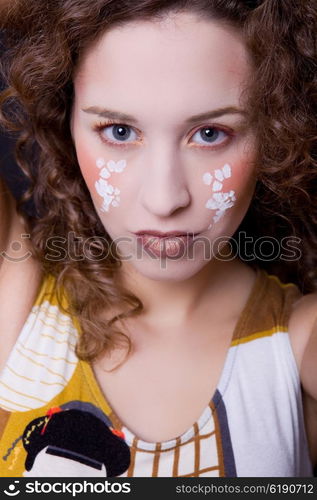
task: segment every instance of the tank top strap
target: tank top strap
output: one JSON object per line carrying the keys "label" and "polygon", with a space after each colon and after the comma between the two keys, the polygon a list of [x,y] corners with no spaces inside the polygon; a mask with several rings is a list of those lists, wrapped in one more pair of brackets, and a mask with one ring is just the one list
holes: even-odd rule
{"label": "tank top strap", "polygon": [[288,331],[288,325],[290,316],[294,302],[300,298],[301,294],[297,286],[292,283],[282,283],[277,276],[268,274],[266,271],[259,269],[257,273],[256,281],[246,308],[244,310],[241,316],[233,338],[233,344],[245,341],[257,336],[266,336],[274,333],[277,331]]}

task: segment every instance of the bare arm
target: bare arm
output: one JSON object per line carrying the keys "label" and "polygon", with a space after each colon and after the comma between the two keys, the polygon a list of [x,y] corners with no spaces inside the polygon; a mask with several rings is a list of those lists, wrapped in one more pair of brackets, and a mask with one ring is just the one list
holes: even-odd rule
{"label": "bare arm", "polygon": [[[12,209],[10,201],[9,195],[2,180],[0,179],[0,256],[1,253],[7,245],[9,230],[10,225],[12,217]],[[1,269],[1,259],[0,261],[0,271]]]}
{"label": "bare arm", "polygon": [[0,370],[2,369],[32,307],[40,281],[40,270],[38,265],[31,256],[30,245],[20,236],[26,232],[24,227],[23,222],[16,212],[14,199],[6,189],[0,178],[0,340]]}
{"label": "bare arm", "polygon": [[301,367],[301,378],[303,390],[305,414],[306,425],[308,438],[310,443],[310,447],[312,451],[312,458],[315,466],[317,463],[317,296],[316,298],[315,310],[316,312],[315,319],[304,352]]}
{"label": "bare arm", "polygon": [[299,371],[302,387],[306,427],[313,463],[317,465],[317,294],[310,294],[299,300],[295,307],[290,323],[290,334],[293,348]]}
{"label": "bare arm", "polygon": [[301,379],[304,391],[311,397],[317,406],[317,296],[316,298],[316,317],[312,327],[310,335],[307,342],[305,350],[303,356],[301,370]]}

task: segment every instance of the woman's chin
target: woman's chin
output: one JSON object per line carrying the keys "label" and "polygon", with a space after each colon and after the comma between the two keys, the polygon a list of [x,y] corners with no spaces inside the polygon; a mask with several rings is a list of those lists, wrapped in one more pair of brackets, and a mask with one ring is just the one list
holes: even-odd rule
{"label": "woman's chin", "polygon": [[162,259],[158,258],[149,260],[145,259],[141,261],[129,261],[129,267],[132,266],[134,272],[146,278],[157,281],[174,282],[183,281],[189,279],[200,271],[207,263],[206,261],[177,260],[169,259],[170,258]]}

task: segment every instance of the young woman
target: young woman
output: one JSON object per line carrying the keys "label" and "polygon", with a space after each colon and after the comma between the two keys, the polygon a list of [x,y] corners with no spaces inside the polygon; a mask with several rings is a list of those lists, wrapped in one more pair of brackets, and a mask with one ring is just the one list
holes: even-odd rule
{"label": "young woman", "polygon": [[[19,0],[5,19],[11,57],[6,74],[11,87],[2,97],[3,123],[24,130],[18,145],[20,164],[33,180],[39,216],[32,230],[32,241],[48,275],[2,373],[0,383],[1,425],[1,471],[2,475],[58,476],[310,476],[317,457],[316,410],[317,296],[300,293],[314,291],[316,282],[316,201],[310,195],[316,187],[315,69],[316,1],[302,2],[294,8],[293,1],[143,0],[132,2],[61,0],[53,3]],[[300,287],[267,274],[264,267]],[[5,106],[14,100],[14,116]]]}

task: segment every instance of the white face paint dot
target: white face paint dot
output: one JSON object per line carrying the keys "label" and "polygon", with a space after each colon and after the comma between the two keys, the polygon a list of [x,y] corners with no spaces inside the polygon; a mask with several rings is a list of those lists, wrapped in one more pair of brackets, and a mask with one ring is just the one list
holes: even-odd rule
{"label": "white face paint dot", "polygon": [[230,178],[231,176],[231,168],[229,164],[225,164],[222,169],[223,174],[225,178]]}
{"label": "white face paint dot", "polygon": [[211,185],[213,178],[213,176],[208,172],[206,172],[203,176],[203,181],[205,185]]}
{"label": "white face paint dot", "polygon": [[98,194],[102,197],[107,193],[107,185],[108,185],[107,181],[103,180],[104,179],[99,179],[99,180],[95,182],[95,187]]}
{"label": "white face paint dot", "polygon": [[217,208],[217,205],[213,199],[209,199],[206,203],[205,207],[211,210],[213,210]]}
{"label": "white face paint dot", "polygon": [[224,176],[221,170],[219,169],[218,168],[215,172],[215,176],[218,181],[222,182],[224,180]]}
{"label": "white face paint dot", "polygon": [[121,173],[125,169],[126,165],[126,161],[125,160],[121,160],[117,162],[116,168],[116,172]]}
{"label": "white face paint dot", "polygon": [[216,180],[213,184],[212,190],[215,192],[217,191],[221,191],[221,190],[223,186],[223,184],[221,182],[217,181]]}
{"label": "white face paint dot", "polygon": [[106,212],[110,211],[109,210],[109,207],[114,197],[106,194],[103,197],[103,202],[102,206],[101,211]]}
{"label": "white face paint dot", "polygon": [[104,169],[103,167],[100,173],[100,176],[104,179],[108,179],[110,176],[111,175],[106,167]]}
{"label": "white face paint dot", "polygon": [[111,177],[111,173],[122,173],[126,166],[126,160],[120,160],[118,161],[110,160],[106,163],[103,158],[97,158],[96,163],[97,167],[101,169],[99,179],[95,183],[95,188],[98,194],[103,198],[103,202],[102,206],[100,210],[103,212],[108,212],[111,205],[112,207],[118,207],[120,202],[120,190],[111,184],[105,179],[109,179]]}
{"label": "white face paint dot", "polygon": [[[236,200],[235,192],[232,190],[228,192],[223,192],[223,183],[226,179],[230,178],[232,174],[230,165],[226,163],[221,169],[216,169],[214,173],[215,179],[212,185],[212,189],[213,193],[211,198],[208,199],[205,205],[206,208],[212,210],[216,211],[213,217],[213,222],[208,227],[208,229],[211,229],[214,223],[218,222],[224,215],[229,208],[233,207]],[[203,176],[203,182],[208,185],[211,185],[212,181],[212,175],[207,172]]]}
{"label": "white face paint dot", "polygon": [[96,166],[99,168],[101,168],[105,166],[106,164],[105,160],[102,158],[98,158],[96,161]]}
{"label": "white face paint dot", "polygon": [[229,193],[229,197],[234,201],[236,200],[235,193],[232,189]]}
{"label": "white face paint dot", "polygon": [[218,202],[222,202],[223,200],[223,198],[224,194],[222,193],[216,193],[213,195],[213,199]]}
{"label": "white face paint dot", "polygon": [[111,160],[107,162],[107,166],[110,172],[114,172],[115,170],[115,162],[112,160]]}
{"label": "white face paint dot", "polygon": [[124,160],[120,160],[117,162],[110,160],[109,162],[108,160],[107,166],[110,172],[112,172],[121,173],[124,169],[126,166],[126,161]]}
{"label": "white face paint dot", "polygon": [[215,213],[217,214],[213,217],[214,222],[218,222],[223,216],[225,212],[224,210],[219,210]]}

